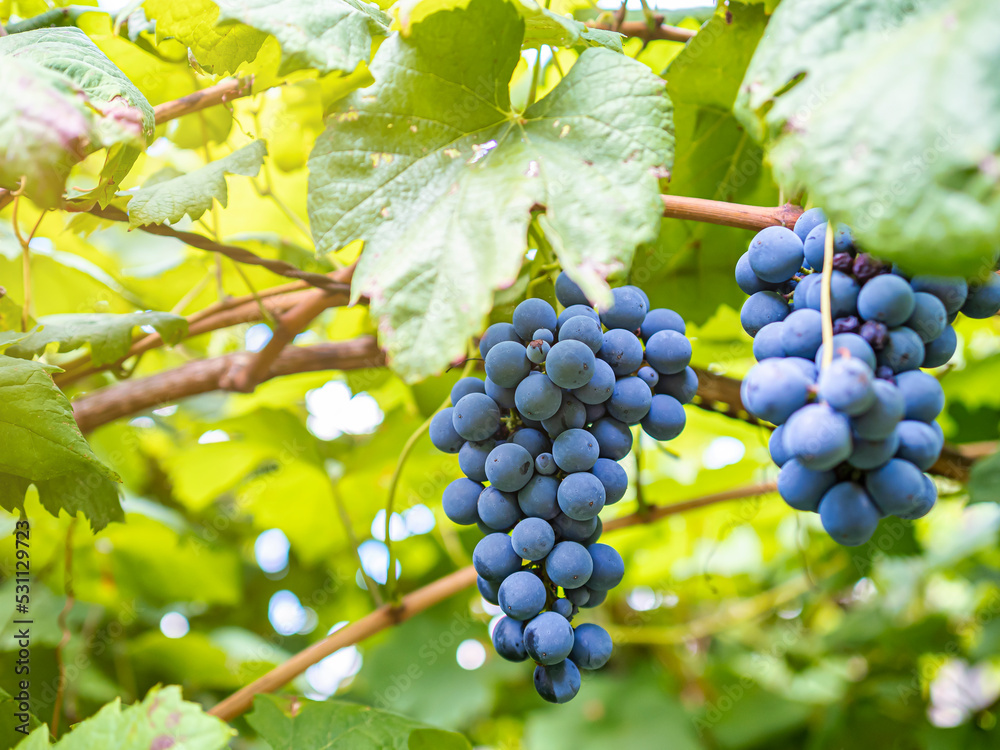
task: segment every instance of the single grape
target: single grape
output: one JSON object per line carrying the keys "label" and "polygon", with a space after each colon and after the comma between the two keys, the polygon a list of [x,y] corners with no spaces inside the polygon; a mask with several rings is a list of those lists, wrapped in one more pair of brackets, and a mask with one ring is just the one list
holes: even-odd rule
{"label": "single grape", "polygon": [[836,476],[833,471],[825,470],[821,471],[808,469],[797,459],[792,458],[786,461],[782,466],[777,479],[778,492],[788,505],[797,510],[804,511],[816,511],[824,494],[833,487],[836,482]]}
{"label": "single grape", "polygon": [[523,634],[525,623],[509,617],[500,617],[492,633],[492,640],[494,648],[497,654],[508,661],[517,662],[526,661],[527,655],[523,640]]}
{"label": "single grape", "polygon": [[794,290],[793,299],[793,310],[808,309],[819,309],[818,302],[814,308],[809,304],[811,291],[810,290],[821,282],[821,274],[817,273],[813,273],[805,276]]}
{"label": "single grape", "polygon": [[853,261],[851,272],[860,284],[864,284],[871,279],[878,275],[889,272],[889,267],[881,263],[865,253],[860,253]]}
{"label": "single grape", "polygon": [[590,427],[589,431],[597,440],[600,447],[600,456],[618,461],[625,457],[631,451],[632,443],[632,435],[627,425],[611,417],[604,417],[596,422]]}
{"label": "single grape", "polygon": [[894,515],[907,512],[918,502],[926,490],[921,470],[914,464],[899,458],[893,458],[883,466],[866,474],[865,485],[872,500],[884,515]]}
{"label": "single grape", "polygon": [[586,584],[592,575],[593,569],[593,560],[585,547],[577,542],[569,541],[563,541],[556,544],[545,560],[545,569],[551,581],[557,585],[567,589],[577,588]]}
{"label": "single grape", "polygon": [[884,348],[878,354],[878,364],[890,367],[896,373],[918,369],[923,362],[924,352],[924,345],[917,333],[908,327],[899,327],[889,331],[888,339]]}
{"label": "single grape", "polygon": [[485,394],[485,386],[483,381],[475,377],[465,377],[458,380],[453,386],[450,393],[450,398],[452,405],[456,405],[462,397],[471,393]]}
{"label": "single grape", "polygon": [[488,377],[485,380],[485,385],[486,395],[490,397],[500,408],[515,409],[515,396],[516,392],[515,388],[504,388],[499,386]]}
{"label": "single grape", "polygon": [[865,339],[876,352],[883,349],[888,339],[888,329],[883,323],[873,320],[865,321],[858,332],[861,337]]}
{"label": "single grape", "polygon": [[642,293],[634,287],[626,286],[612,290],[613,301],[610,307],[604,309],[598,308],[601,322],[607,329],[622,329],[632,331],[638,330],[642,324],[648,311],[648,302]]}
{"label": "single grape", "polygon": [[481,595],[485,600],[494,605],[498,605],[499,583],[488,581],[480,576],[477,576],[477,587]]}
{"label": "single grape", "polygon": [[532,340],[533,334],[537,329],[556,330],[557,316],[555,311],[549,303],[539,298],[528,298],[518,304],[513,313],[512,321],[516,334],[525,342]]}
{"label": "single grape", "polygon": [[803,265],[803,242],[794,232],[782,226],[770,226],[760,231],[751,241],[748,252],[750,265],[756,276],[766,282],[779,283],[789,280]]}
{"label": "single grape", "polygon": [[532,457],[536,459],[540,454],[551,451],[551,441],[539,430],[531,428],[521,428],[513,433],[510,439],[513,443],[520,445],[526,449]]}
{"label": "single grape", "polygon": [[858,312],[866,320],[875,320],[883,323],[889,327],[898,327],[907,321],[914,312],[916,301],[912,288],[906,280],[893,274],[885,274],[872,279],[861,289],[857,299]]}
{"label": "single grape", "polygon": [[522,516],[515,493],[502,491],[493,486],[488,486],[481,492],[477,505],[478,515],[482,522],[489,528],[496,531],[503,531],[509,529],[517,523]]}
{"label": "single grape", "polygon": [[607,592],[591,589],[587,586],[588,592],[588,598],[586,604],[582,605],[585,608],[595,608],[604,602],[607,596]]}
{"label": "single grape", "polygon": [[551,703],[561,704],[569,701],[578,693],[581,683],[579,669],[571,660],[566,659],[556,664],[535,666],[533,680],[536,691],[543,699]]}
{"label": "single grape", "polygon": [[764,325],[753,339],[752,349],[755,359],[759,361],[770,358],[779,358],[787,356],[782,341],[782,332],[783,322],[775,322]]}
{"label": "single grape", "polygon": [[768,443],[768,450],[773,462],[778,466],[781,467],[791,459],[791,455],[787,450],[783,444],[783,437],[784,425],[779,425],[770,435]]}
{"label": "single grape", "polygon": [[860,359],[852,358],[840,358],[833,361],[820,375],[818,385],[818,396],[834,409],[847,415],[860,415],[872,407],[876,400],[873,384],[875,378],[872,369]]}
{"label": "single grape", "polygon": [[593,571],[587,583],[587,587],[592,590],[607,591],[617,586],[621,581],[624,575],[624,563],[619,553],[611,546],[599,543],[589,545],[588,550],[593,562]]}
{"label": "single grape", "polygon": [[[834,335],[833,341],[834,359],[844,356],[844,349],[849,356],[861,359],[874,371],[877,361],[876,354],[868,342],[859,335],[846,333]],[[824,346],[820,346],[815,358],[815,364],[820,366],[824,352]]]}
{"label": "single grape", "polygon": [[909,510],[897,513],[898,517],[907,520],[914,520],[922,517],[928,514],[933,508],[936,502],[937,496],[937,489],[933,481],[927,475],[923,475],[924,484],[925,488],[924,492]]}
{"label": "single grape", "polygon": [[588,316],[579,315],[566,320],[559,330],[559,341],[574,340],[584,343],[596,354],[601,349],[603,342],[603,334],[600,323]]}
{"label": "single grape", "polygon": [[[502,443],[493,449],[489,455],[486,466],[487,478],[493,487],[504,492],[516,492],[526,485],[533,473],[534,460],[528,451],[523,447],[514,443]],[[482,518],[482,508],[480,514]]]}
{"label": "single grape", "polygon": [[527,623],[524,629],[523,639],[526,651],[531,658],[540,664],[549,665],[557,663],[565,659],[571,651],[574,637],[573,628],[565,618],[553,612],[542,612]]}
{"label": "single grape", "polygon": [[520,569],[522,561],[513,549],[510,538],[506,533],[495,532],[483,537],[477,544],[473,553],[473,566],[480,577],[492,582],[499,582]]}
{"label": "single grape", "polygon": [[[657,441],[668,441],[674,439],[682,432],[686,422],[686,414],[680,401],[672,396],[664,394],[657,394],[652,397],[649,411],[640,423],[645,433]],[[601,445],[603,457],[619,459],[610,454],[606,456],[602,434],[596,434]],[[628,437],[629,450],[631,447],[631,433]]]}
{"label": "single grape", "polygon": [[899,439],[895,430],[888,438],[881,440],[872,440],[854,439],[853,444],[853,450],[847,462],[856,469],[869,470],[882,466],[895,456],[899,445]]}
{"label": "single grape", "polygon": [[948,324],[941,335],[936,339],[925,345],[925,356],[922,365],[924,367],[930,368],[942,366],[948,362],[954,354],[957,348],[957,336],[953,327]]}
{"label": "single grape", "polygon": [[607,411],[614,418],[626,424],[631,425],[639,423],[648,413],[652,399],[652,392],[647,384],[637,377],[624,377],[617,380],[611,399],[606,404]]}
{"label": "single grape", "polygon": [[607,458],[598,458],[590,471],[603,485],[605,492],[605,504],[610,505],[616,503],[624,497],[628,484],[628,477],[626,471],[617,462]]}
{"label": "single grape", "polygon": [[556,473],[557,467],[554,458],[550,452],[544,452],[535,457],[535,468],[536,474],[549,475]]}
{"label": "single grape", "polygon": [[683,335],[686,331],[686,325],[682,317],[674,311],[666,308],[657,308],[649,311],[642,323],[640,332],[642,340],[646,341],[657,332],[664,330],[673,330]]}
{"label": "single grape", "polygon": [[565,431],[553,441],[552,452],[556,465],[562,470],[569,473],[589,471],[595,464],[598,459],[600,449],[596,438],[589,432],[583,429],[574,428]]}
{"label": "single grape", "polygon": [[624,287],[630,290],[634,290],[643,300],[647,310],[651,309],[650,301],[647,293],[639,287],[634,285],[628,285]]}
{"label": "single grape", "polygon": [[586,414],[586,423],[592,423],[602,418],[606,415],[606,409],[604,404],[585,404]]}
{"label": "single grape", "polygon": [[943,409],[945,400],[943,390],[938,380],[929,374],[916,370],[899,373],[896,377],[896,385],[903,396],[905,407],[904,418],[908,420],[916,420],[926,422],[933,422]]}
{"label": "single grape", "polygon": [[612,639],[605,629],[599,625],[592,623],[584,623],[575,628],[575,636],[574,643],[569,659],[581,669],[594,670],[599,669],[607,663],[611,656],[613,648]]}
{"label": "single grape", "polygon": [[811,383],[815,383],[818,378],[818,368],[814,362],[800,357],[789,357],[785,360],[790,364],[798,368],[805,378]]}
{"label": "single grape", "polygon": [[503,342],[510,342],[521,343],[513,325],[509,323],[501,322],[503,323],[496,323],[488,327],[480,340],[479,347],[481,356],[485,358],[490,350],[497,344]]}
{"label": "single grape", "polygon": [[527,359],[525,346],[519,342],[501,341],[491,348],[485,358],[485,368],[487,376],[500,387],[513,388],[530,372],[531,362]]}
{"label": "single grape", "polygon": [[565,271],[561,271],[556,278],[555,287],[555,291],[556,297],[560,304],[567,308],[576,305],[589,306],[589,302],[581,288],[569,278]]}
{"label": "single grape", "polygon": [[775,356],[792,356],[813,359],[822,342],[822,316],[818,311],[810,309],[803,309],[791,312],[780,325],[780,339],[783,353]]}
{"label": "single grape", "polygon": [[760,362],[751,368],[744,379],[741,394],[744,398],[744,406],[756,417],[778,424],[784,423],[795,412],[803,407],[808,401],[810,384],[797,367],[783,359],[772,358]]}
{"label": "single grape", "polygon": [[465,442],[465,438],[456,431],[453,422],[454,407],[447,407],[434,415],[429,426],[429,436],[432,443],[439,451],[450,454],[458,454]]}
{"label": "single grape", "polygon": [[741,325],[750,336],[754,336],[767,324],[783,320],[789,313],[789,307],[785,300],[780,294],[770,291],[762,291],[751,295],[743,304],[740,315]]}
{"label": "single grape", "polygon": [[569,429],[582,428],[586,423],[586,406],[571,393],[562,393],[562,404],[556,414],[549,418],[542,421],[542,425],[549,435],[554,438]]}
{"label": "single grape", "polygon": [[574,520],[585,521],[597,516],[605,505],[606,497],[603,485],[597,477],[585,471],[570,474],[563,479],[559,486],[557,493],[557,498],[560,508],[565,515]]}
{"label": "single grape", "polygon": [[595,310],[588,305],[573,305],[568,307],[560,313],[557,319],[557,330],[561,330],[562,326],[569,320],[578,316],[584,316],[592,319],[595,323],[600,324],[599,316]]}
{"label": "single grape", "polygon": [[556,343],[551,349],[546,360],[546,374],[559,388],[574,389],[586,385],[592,378],[595,368],[595,355],[588,346],[582,342],[574,340],[567,340]]}
{"label": "single grape", "polygon": [[868,410],[861,414],[853,417],[851,421],[853,431],[860,438],[866,440],[882,440],[888,438],[899,423],[903,418],[905,411],[905,402],[902,394],[896,385],[886,380],[876,379],[872,384],[875,400]]}
{"label": "single grape", "polygon": [[858,546],[868,541],[877,527],[881,514],[862,486],[853,482],[842,482],[837,484],[824,495],[820,503],[819,510],[820,518],[824,528],[835,541],[845,546]]}
{"label": "single grape", "polygon": [[532,561],[542,560],[551,550],[555,543],[555,533],[548,521],[541,518],[530,517],[522,520],[516,525],[511,535],[512,544],[516,552],[524,559]]}
{"label": "single grape", "polygon": [[944,331],[947,324],[947,313],[943,303],[935,296],[926,292],[918,292],[914,295],[915,304],[913,313],[907,321],[906,325],[916,331],[925,344],[937,339]]}
{"label": "single grape", "polygon": [[792,454],[807,468],[819,471],[829,470],[848,458],[852,451],[852,443],[850,425],[847,417],[835,411],[825,404],[808,404],[797,411],[786,421],[783,442]]}
{"label": "single grape", "polygon": [[956,313],[961,309],[967,298],[969,290],[967,282],[963,278],[925,275],[916,275],[910,281],[911,288],[916,292],[926,292],[934,295],[941,301],[948,315]]}
{"label": "single grape", "polygon": [[651,391],[656,386],[659,381],[659,374],[652,368],[648,366],[642,366],[637,372],[637,377],[645,383]]}
{"label": "single grape", "polygon": [[542,340],[533,340],[526,346],[526,355],[529,361],[535,364],[540,364],[544,362],[550,348],[550,344]]}
{"label": "single grape", "polygon": [[599,358],[608,363],[616,375],[625,375],[633,373],[640,367],[643,359],[643,347],[639,339],[631,332],[621,329],[613,329],[604,333],[602,346],[598,354]]}
{"label": "single grape", "polygon": [[735,277],[738,285],[745,294],[750,295],[763,291],[774,291],[779,285],[761,280],[754,272],[750,264],[749,252],[745,252],[740,258],[737,263],[735,271]]}
{"label": "single grape", "polygon": [[546,600],[546,590],[545,585],[535,573],[527,571],[518,571],[506,578],[500,585],[498,595],[499,605],[505,614],[512,619],[524,621],[533,618],[544,608]]}
{"label": "single grape", "polygon": [[[839,271],[833,271],[831,278],[831,313],[834,318],[854,315],[858,313],[857,306],[857,301],[860,291],[860,287],[854,279]],[[816,309],[820,309],[820,287],[816,286],[809,294],[816,294]]]}
{"label": "single grape", "polygon": [[[551,520],[555,518],[560,512],[557,501],[557,492],[560,484],[558,479],[542,474],[535,474],[518,493],[518,505],[525,516]],[[548,454],[541,454],[540,458]]]}
{"label": "single grape", "polygon": [[551,345],[555,343],[555,336],[552,329],[538,329],[534,331],[531,337],[531,340],[543,341]]}
{"label": "single grape", "polygon": [[670,375],[661,375],[655,389],[655,393],[672,396],[682,404],[690,403],[697,393],[699,383],[697,372],[689,365],[683,372]]}
{"label": "single grape", "polygon": [[978,319],[984,319],[992,317],[1000,311],[1000,277],[995,273],[991,273],[984,281],[969,284],[967,298],[961,308],[961,312],[969,318]]}
{"label": "single grape", "polygon": [[574,605],[568,599],[562,598],[558,598],[553,604],[551,610],[565,617],[567,620],[571,620],[573,615]]}
{"label": "single grape", "polygon": [[590,591],[585,586],[574,589],[566,590],[565,593],[566,598],[578,607],[585,607],[590,598]]}
{"label": "single grape", "polygon": [[645,354],[647,362],[657,371],[663,374],[675,374],[683,371],[690,363],[692,352],[691,343],[684,335],[672,330],[665,330],[652,335],[647,343]]}
{"label": "single grape", "polygon": [[532,372],[519,383],[515,390],[515,405],[519,413],[533,420],[544,420],[554,415],[561,406],[563,398],[563,391],[549,379],[544,373]]}
{"label": "single grape", "polygon": [[850,275],[853,271],[853,267],[854,259],[850,253],[843,252],[841,253],[836,253],[832,259],[832,265],[833,269]]}
{"label": "single grape", "polygon": [[578,521],[571,518],[560,512],[551,522],[558,539],[580,543],[589,542],[599,527],[599,519],[595,517],[584,521]]}
{"label": "single grape", "polygon": [[[825,250],[825,245],[827,228],[827,224],[818,224],[811,229],[803,241],[803,248],[805,260],[812,268],[818,271],[822,269]],[[853,254],[854,250],[853,241],[850,231],[845,225],[839,224],[834,233],[834,254],[847,252]]]}
{"label": "single grape", "polygon": [[806,238],[813,229],[818,226],[827,224],[827,218],[823,209],[818,207],[814,207],[803,212],[798,218],[794,226],[794,233],[804,242]]}
{"label": "single grape", "polygon": [[445,489],[442,496],[442,506],[447,517],[453,522],[460,525],[472,525],[478,521],[478,498],[483,489],[482,484],[463,477],[452,481]]}
{"label": "single grape", "polygon": [[923,471],[927,471],[935,464],[939,457],[944,445],[943,435],[938,425],[912,420],[904,420],[897,426],[895,434],[897,435],[899,444],[896,456],[912,463]]}
{"label": "single grape", "polygon": [[851,316],[837,318],[833,323],[833,334],[848,333],[859,333],[862,325],[856,316]]}
{"label": "single grape", "polygon": [[573,395],[583,403],[589,406],[604,403],[610,398],[616,381],[615,374],[610,364],[598,357],[595,361],[593,377],[587,384],[572,391]]}
{"label": "single grape", "polygon": [[460,469],[465,476],[476,482],[485,482],[487,478],[485,467],[488,456],[495,446],[495,440],[490,439],[480,442],[466,441],[458,453],[458,460]]}

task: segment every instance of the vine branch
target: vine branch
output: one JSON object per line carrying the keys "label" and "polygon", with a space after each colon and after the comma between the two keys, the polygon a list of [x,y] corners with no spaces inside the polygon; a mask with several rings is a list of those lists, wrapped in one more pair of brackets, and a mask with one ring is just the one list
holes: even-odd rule
{"label": "vine branch", "polygon": [[685,43],[696,35],[697,31],[680,27],[663,24],[663,16],[658,14],[653,16],[655,23],[651,26],[645,21],[625,21],[615,24],[598,21],[587,21],[586,25],[595,29],[615,31],[629,37],[637,37],[648,43],[655,40],[675,41]]}
{"label": "vine branch", "polygon": [[155,120],[157,125],[227,102],[250,95],[252,92],[253,76],[236,79],[228,79],[209,87],[205,88],[171,101],[165,102],[154,107]]}

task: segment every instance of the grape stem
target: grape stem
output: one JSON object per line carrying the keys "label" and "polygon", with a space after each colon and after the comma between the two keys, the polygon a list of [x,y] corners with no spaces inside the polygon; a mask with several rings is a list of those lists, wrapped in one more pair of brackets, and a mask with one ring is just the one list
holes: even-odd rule
{"label": "grape stem", "polygon": [[821,363],[821,370],[825,370],[833,360],[833,326],[831,293],[834,247],[834,226],[831,221],[828,225],[825,239],[823,265],[823,276],[821,282],[821,315],[823,350],[823,355]]}

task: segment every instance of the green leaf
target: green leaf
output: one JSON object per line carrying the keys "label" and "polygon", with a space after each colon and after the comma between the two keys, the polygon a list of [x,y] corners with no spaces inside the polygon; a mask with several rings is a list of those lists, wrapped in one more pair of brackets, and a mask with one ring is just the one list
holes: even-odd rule
{"label": "green leaf", "polygon": [[600,29],[595,29],[569,16],[565,16],[539,5],[531,0],[522,0],[520,4],[526,24],[524,46],[539,47],[544,44],[562,47],[579,47],[602,46],[622,53],[622,35],[616,32]]}
{"label": "green leaf", "polygon": [[76,425],[70,403],[52,381],[50,373],[59,368],[0,355],[0,400],[4,405],[0,418],[0,505],[10,510],[23,506],[24,494],[30,483],[36,484],[42,504],[54,515],[65,509],[71,516],[81,511],[97,531],[111,521],[123,519],[116,482],[120,481],[116,474],[97,459]]}
{"label": "green leaf", "polygon": [[28,731],[32,731],[41,726],[41,722],[29,710],[26,722],[16,714],[22,714],[23,702],[15,697],[20,692],[19,679],[11,679],[10,685],[15,695],[12,695],[0,687],[0,747],[13,747],[23,736],[18,728],[26,726]]}
{"label": "green leaf", "polygon": [[971,503],[987,502],[1000,503],[1000,452],[976,461],[972,466],[968,486]]}
{"label": "green leaf", "polygon": [[224,207],[228,206],[228,192],[225,175],[230,174],[252,177],[257,175],[267,153],[264,141],[257,140],[190,173],[145,185],[134,194],[128,205],[130,227],[177,222],[187,214],[192,220],[196,220],[212,207],[213,198]]}
{"label": "green leaf", "polygon": [[432,728],[405,717],[355,704],[332,700],[321,702],[306,700],[297,701],[297,709],[293,714],[289,700],[269,695],[259,695],[254,702],[254,711],[246,717],[248,722],[275,750],[298,750],[303,747],[318,750],[438,750],[469,750],[470,744],[462,735]]}
{"label": "green leaf", "polygon": [[53,745],[49,745],[47,727],[40,728],[18,746],[17,750],[51,747],[55,750],[94,750],[98,748],[115,748],[121,750],[148,750],[152,748],[173,748],[177,750],[222,750],[236,733],[222,721],[205,713],[199,705],[184,701],[178,686],[152,688],[143,701],[123,708],[119,699],[107,704],[95,715],[77,725]]}
{"label": "green leaf", "polygon": [[1000,65],[1000,50],[994,42],[1000,33],[1000,19],[990,5],[973,0],[878,3],[860,0],[832,5],[811,0],[793,0],[780,5],[745,80],[739,103],[740,118],[755,132],[768,138],[775,171],[787,191],[808,190],[811,202],[824,206],[832,219],[849,223],[863,248],[914,271],[973,276],[992,269],[1000,223],[1000,193],[997,189],[997,154],[1000,150],[1000,100],[995,73]]}
{"label": "green leaf", "polygon": [[352,72],[361,61],[367,63],[371,56],[373,37],[386,36],[391,18],[376,5],[359,0],[330,0],[320,3],[303,0],[215,0],[220,10],[217,26],[225,29],[238,22],[274,36],[281,46],[282,59],[278,74],[283,75],[304,68],[312,68],[324,73],[335,71]]}
{"label": "green leaf", "polygon": [[566,77],[550,94],[521,113],[512,111],[507,87],[518,58],[525,25],[514,6],[500,0],[472,0],[467,8],[433,13],[414,27],[410,37],[393,36],[380,47],[370,68],[377,83],[340,102],[310,157],[309,212],[317,249],[322,254],[360,238],[366,242],[353,282],[353,296],[369,295],[373,315],[380,320],[381,339],[398,371],[411,381],[440,370],[462,354],[466,339],[478,330],[491,305],[493,291],[515,282],[526,247],[526,231],[533,207],[544,207],[543,228],[568,273],[596,299],[608,294],[604,278],[613,270],[628,267],[635,246],[656,236],[662,209],[654,168],[672,162],[671,110],[662,81],[641,64],[603,48],[585,50]]}
{"label": "green leaf", "polygon": [[45,316],[38,319],[41,329],[7,349],[8,354],[16,357],[29,358],[41,355],[49,344],[58,343],[58,352],[68,352],[89,344],[94,365],[98,366],[118,361],[127,355],[133,340],[133,329],[143,326],[150,326],[158,332],[167,344],[172,345],[181,340],[187,332],[187,322],[185,318],[171,313],[152,311],[124,314],[64,314]]}

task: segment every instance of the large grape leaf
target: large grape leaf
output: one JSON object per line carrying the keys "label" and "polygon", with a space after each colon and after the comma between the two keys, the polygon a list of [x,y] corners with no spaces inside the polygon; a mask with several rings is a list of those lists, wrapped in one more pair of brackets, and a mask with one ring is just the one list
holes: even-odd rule
{"label": "large grape leaf", "polygon": [[129,227],[177,222],[186,214],[195,221],[211,208],[213,200],[217,200],[224,208],[228,204],[227,173],[250,177],[257,176],[267,151],[264,141],[257,140],[192,172],[161,181],[152,181],[138,190],[128,203]]}
{"label": "large grape leaf", "polygon": [[32,750],[50,748],[57,750],[95,750],[99,748],[115,748],[119,750],[151,750],[149,748],[183,750],[222,750],[237,733],[222,721],[205,713],[198,704],[184,701],[179,686],[152,688],[143,701],[123,708],[119,699],[106,705],[93,716],[78,724],[54,744],[50,743],[47,726],[36,729],[30,736],[17,746],[17,750]]}
{"label": "large grape leaf", "polygon": [[360,0],[326,0],[320,3],[308,0],[215,0],[220,10],[216,27],[224,31],[234,24],[239,23],[275,36],[281,48],[282,58],[278,74],[283,75],[304,68],[313,68],[323,73],[335,71],[352,72],[361,61],[367,63],[371,56],[373,38],[386,35],[391,18],[376,5]]}
{"label": "large grape leaf", "polygon": [[32,333],[6,350],[10,356],[28,358],[42,354],[50,343],[58,343],[58,351],[67,352],[89,344],[94,365],[98,366],[117,361],[127,355],[131,345],[134,329],[143,326],[149,326],[156,330],[168,344],[176,344],[187,332],[186,318],[170,313],[155,311],[145,311],[136,313],[118,314],[63,314],[44,316],[37,320],[43,328]]}
{"label": "large grape leaf", "polygon": [[41,363],[0,355],[0,401],[4,406],[0,413],[0,505],[10,510],[23,506],[24,494],[30,484],[35,483],[42,503],[54,516],[62,509],[73,515],[81,511],[97,531],[111,521],[123,519],[116,483],[121,481],[114,472],[99,461],[77,427],[70,403],[52,381],[50,373],[58,369]]}
{"label": "large grape leaf", "polygon": [[738,104],[741,120],[768,139],[776,175],[789,190],[808,190],[811,202],[825,206],[832,218],[850,224],[863,247],[911,270],[972,275],[992,269],[1000,229],[1000,168],[1000,84],[995,73],[1000,67],[1000,19],[993,4],[969,0],[819,2],[815,0],[786,0],[779,8],[747,74]]}
{"label": "large grape leaf", "polygon": [[526,26],[516,7],[502,0],[471,0],[467,8],[437,12],[418,23],[409,36],[395,35],[382,44],[370,67],[376,83],[339,103],[310,158],[309,215],[318,252],[327,252],[361,237],[366,242],[353,282],[353,296],[368,295],[380,325],[381,339],[398,371],[411,381],[439,370],[463,353],[464,344],[490,310],[494,289],[514,283],[526,248],[526,231],[532,209],[545,208],[540,221],[563,266],[595,299],[607,294],[605,275],[629,264],[635,246],[656,236],[661,208],[654,168],[672,162],[671,108],[661,80],[636,61],[602,48],[586,49],[563,81],[550,94],[521,113],[512,111],[507,89],[518,58]]}
{"label": "large grape leaf", "polygon": [[462,735],[430,727],[405,717],[361,705],[333,700],[322,701],[296,700],[296,710],[292,712],[290,700],[268,695],[259,695],[254,701],[254,711],[247,716],[247,721],[268,743],[274,750],[299,750],[304,747],[318,750],[469,750],[471,746]]}

